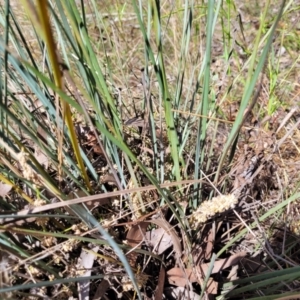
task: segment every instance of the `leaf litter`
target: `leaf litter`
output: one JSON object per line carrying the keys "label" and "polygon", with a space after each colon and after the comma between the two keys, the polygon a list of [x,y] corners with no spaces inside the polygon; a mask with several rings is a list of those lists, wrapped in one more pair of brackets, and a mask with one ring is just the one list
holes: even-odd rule
{"label": "leaf litter", "polygon": [[[274,205],[273,201],[278,198],[280,186],[289,186],[291,190],[299,175],[293,168],[299,157],[299,121],[296,120],[299,115],[299,108],[294,107],[288,112],[279,109],[278,114],[271,117],[266,129],[259,118],[259,113],[255,110],[251,111],[251,118],[244,123],[236,155],[233,159],[233,165],[229,174],[224,169],[222,181],[228,181],[229,188],[225,193],[209,200],[204,200],[197,210],[187,213],[186,217],[193,231],[193,244],[189,244],[185,238],[185,233],[175,224],[167,210],[154,216],[147,216],[141,211],[137,216],[120,202],[120,194],[110,194],[117,184],[114,176],[108,172],[103,150],[96,141],[95,132],[88,126],[80,128],[82,136],[82,146],[91,159],[107,192],[101,199],[85,199],[89,208],[99,219],[104,217],[107,221],[106,227],[119,243],[125,240],[131,249],[127,249],[127,257],[139,280],[145,295],[155,295],[155,299],[161,299],[169,294],[175,299],[198,299],[204,280],[209,276],[205,292],[208,297],[220,292],[220,281],[237,279],[242,268],[247,271],[251,270],[252,275],[258,270],[263,271],[265,265],[261,260],[256,261],[253,253],[258,244],[259,232],[255,230],[255,235],[248,236],[215,262],[211,269],[209,264],[212,254],[216,252],[241,229],[242,225],[232,212],[233,208],[237,210],[246,223],[252,222],[253,216],[247,209],[256,198],[258,205],[253,210],[268,209]],[[108,290],[116,292],[112,295],[122,296],[133,289],[116,256],[109,247],[90,247],[93,251],[101,254],[101,258],[84,250],[85,243],[70,241],[53,254],[49,253],[53,264],[63,269],[72,276],[71,266],[76,266],[72,258],[81,259],[78,267],[84,269],[86,276],[95,272],[106,274],[116,274],[114,278],[105,278],[97,285],[88,281],[77,284],[79,289],[78,296],[84,299],[89,293],[94,295],[94,299],[105,297]],[[133,135],[130,130],[127,137],[129,143],[139,155],[139,149],[149,149],[149,156],[153,155],[152,147],[144,141],[144,135]],[[43,247],[50,249],[55,246],[60,245],[61,241],[42,240],[41,245],[29,245],[28,249],[33,253],[38,253]],[[47,169],[51,168],[51,163],[40,148],[35,148],[36,160]],[[222,139],[227,133],[228,127],[223,124],[218,129],[219,146],[215,150],[215,158],[219,155],[223,143]],[[287,223],[292,232],[299,235],[299,220],[293,218],[287,213]],[[83,236],[88,233],[85,227],[79,224],[70,230],[74,235]],[[1,197],[11,196],[11,186],[2,183],[0,187]],[[54,202],[47,207],[60,213],[70,202],[58,205]],[[18,211],[22,215],[31,211],[35,213],[43,211],[43,206],[25,210],[22,205]],[[40,185],[41,183],[32,169],[28,169],[26,176]],[[145,206],[152,207],[157,200],[157,194],[155,193],[145,201]],[[115,200],[124,211],[117,217],[112,204]],[[215,190],[203,184],[203,196],[206,197]],[[30,228],[41,229],[35,219],[25,225]],[[298,214],[298,203],[292,203],[289,208],[291,212]],[[268,95],[262,93],[258,106],[263,107]],[[230,107],[228,114],[230,119],[234,119],[235,108]],[[155,188],[144,185],[144,189],[138,189],[133,192],[149,191]],[[73,198],[72,187],[65,187],[66,194]],[[228,204],[222,205],[222,197],[234,199]],[[220,105],[224,110],[233,104],[229,101]],[[65,219],[60,227],[65,228],[72,225]],[[245,267],[247,260],[258,267]],[[163,262],[151,257],[153,253],[161,257]],[[31,276],[39,279],[39,273],[32,272]],[[274,241],[271,247],[276,248],[280,242]],[[283,241],[283,234],[279,233],[278,240]],[[19,235],[13,234],[14,239],[20,239]],[[125,189],[124,194],[134,193]],[[134,249],[145,250],[142,254]],[[28,163],[24,161],[23,167],[28,167]],[[286,224],[275,225],[286,228]],[[231,96],[238,92],[233,89]],[[21,172],[27,171],[19,167]],[[194,283],[198,285],[192,290]],[[222,85],[225,86],[223,75]],[[78,202],[85,200],[78,198]],[[60,296],[67,298],[66,294]],[[146,179],[141,177],[141,182]],[[5,225],[10,223],[6,220]],[[28,263],[22,265],[27,267]],[[97,205],[92,205],[97,201]]]}

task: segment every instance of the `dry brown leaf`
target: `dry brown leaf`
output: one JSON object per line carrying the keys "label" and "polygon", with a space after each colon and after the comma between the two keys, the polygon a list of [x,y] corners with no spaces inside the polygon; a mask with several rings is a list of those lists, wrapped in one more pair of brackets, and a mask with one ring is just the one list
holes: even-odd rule
{"label": "dry brown leaf", "polygon": [[[220,260],[215,262],[214,266],[211,272],[211,274],[214,274],[219,272],[231,266],[235,265],[248,254],[245,251],[243,252],[237,253],[225,259]],[[205,275],[208,271],[209,267],[209,263],[206,263],[199,266],[198,267],[200,272]]]}
{"label": "dry brown leaf", "polygon": [[[175,231],[168,222],[163,219],[155,219],[150,221],[145,221],[131,227],[132,228],[128,231],[127,238],[128,244],[135,248],[139,244],[140,244],[144,237],[146,233],[146,238],[147,236],[149,242],[153,247],[158,245],[157,252],[159,254],[163,253],[166,249],[173,245],[174,245],[174,249],[176,253],[176,257],[180,258],[182,252],[181,247],[180,241]],[[155,224],[161,227],[161,228],[154,231],[147,233],[146,232],[146,228],[150,222]],[[137,253],[132,252],[127,255],[128,260],[129,260],[131,265],[133,265],[137,257]]]}
{"label": "dry brown leaf", "polygon": [[[173,268],[167,272],[168,282],[179,287],[183,287],[188,285],[189,283],[193,283],[197,282],[202,285],[202,282],[198,282],[198,281],[195,275],[191,269],[186,269],[184,270],[180,268]],[[209,294],[214,294],[214,295],[218,293],[218,282],[215,281],[211,278],[210,277],[206,286],[206,292]]]}
{"label": "dry brown leaf", "polygon": [[172,239],[174,248],[176,254],[176,258],[178,259],[181,257],[182,253],[182,249],[181,245],[180,240],[176,232],[170,224],[165,220],[161,218],[157,219],[153,219],[149,221],[144,221],[146,222],[150,222],[155,224],[159,226],[164,229],[166,233],[170,235]]}
{"label": "dry brown leaf", "polygon": [[206,293],[209,294],[215,295],[218,294],[218,282],[215,281],[211,278],[209,278],[206,286]]}
{"label": "dry brown leaf", "polygon": [[[192,269],[171,268],[167,273],[167,276],[169,283],[174,285],[183,287],[190,283],[198,282],[199,283],[196,275]],[[217,273],[224,269],[237,264],[239,261],[247,255],[247,252],[241,252],[231,256],[228,258],[220,260],[215,262],[214,266],[211,272],[211,274]],[[209,269],[209,263],[205,264],[202,264],[196,267],[199,273],[202,278],[199,278],[200,280],[205,278]],[[211,288],[211,293],[217,289],[215,282]]]}
{"label": "dry brown leaf", "polygon": [[114,176],[111,174],[107,174],[103,176],[102,176],[100,180],[101,183],[103,184],[107,183],[111,185],[117,185],[117,183]]}
{"label": "dry brown leaf", "polygon": [[103,152],[100,146],[98,145],[94,145],[93,148],[94,153],[100,155],[104,154],[103,153]]}
{"label": "dry brown leaf", "polygon": [[[136,247],[143,241],[148,224],[149,223],[141,222],[139,224],[133,225],[129,231],[128,231],[126,239],[127,239],[129,245],[133,247]],[[138,257],[138,253],[132,251],[127,254],[126,255],[127,258],[129,262],[132,267],[135,267],[136,262]]]}
{"label": "dry brown leaf", "polygon": [[94,132],[90,130],[86,135],[87,143],[88,146],[92,147],[93,152],[99,155],[100,155],[104,154],[102,148],[98,145],[97,138],[95,136]]}
{"label": "dry brown leaf", "polygon": [[126,238],[127,241],[130,246],[135,247],[141,243],[144,238],[148,224],[149,223],[143,222],[139,222],[141,223],[132,226],[128,232]]}
{"label": "dry brown leaf", "polygon": [[146,232],[146,237],[149,244],[154,247],[154,253],[160,255],[170,247],[173,245],[171,235],[167,234],[165,230],[162,228],[158,228],[150,231]]}
{"label": "dry brown leaf", "polygon": [[107,280],[103,279],[99,285],[98,284],[97,290],[93,298],[93,300],[101,300],[103,296],[104,296],[107,290],[110,286],[110,284]]}
{"label": "dry brown leaf", "polygon": [[165,280],[165,269],[162,265],[161,267],[158,280],[158,284],[157,288],[155,292],[155,300],[162,300],[163,298],[163,292]]}
{"label": "dry brown leaf", "polygon": [[179,287],[185,287],[187,284],[197,282],[197,279],[195,275],[192,270],[192,269],[173,268],[168,271],[167,272],[168,283],[175,285]]}
{"label": "dry brown leaf", "polygon": [[238,265],[234,265],[236,266],[233,266],[230,272],[227,277],[228,282],[229,281],[233,281],[238,279],[239,278],[238,275],[239,266]]}

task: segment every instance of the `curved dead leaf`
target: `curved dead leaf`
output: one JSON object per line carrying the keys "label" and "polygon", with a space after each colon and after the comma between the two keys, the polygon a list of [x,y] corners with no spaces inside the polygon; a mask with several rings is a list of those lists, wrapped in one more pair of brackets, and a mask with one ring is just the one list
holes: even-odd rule
{"label": "curved dead leaf", "polygon": [[132,226],[128,232],[126,238],[127,241],[130,246],[135,247],[140,244],[143,240],[145,235],[148,224],[149,223],[143,222],[139,222],[141,223]]}
{"label": "curved dead leaf", "polygon": [[188,284],[197,282],[197,278],[193,272],[193,270],[189,268],[190,269],[175,268],[173,268],[168,271],[167,270],[167,275],[168,281],[170,284],[175,285],[179,287],[184,287]]}
{"label": "curved dead leaf", "polygon": [[[196,273],[197,270],[200,276],[199,280],[204,280],[209,270],[209,263],[205,264],[202,264],[194,269],[187,268],[189,269],[175,268],[170,269],[167,273],[168,283],[178,286],[183,287],[190,283],[198,282],[199,284],[203,283],[198,281]],[[211,274],[217,273],[227,268],[235,265],[243,258],[247,255],[247,252],[241,252],[228,257],[230,258],[223,259],[216,261],[212,270]],[[217,285],[216,287],[214,283],[209,287],[211,295],[217,290]]]}
{"label": "curved dead leaf", "polygon": [[[126,239],[127,239],[129,245],[133,247],[133,248],[136,247],[140,248],[139,246],[143,240],[145,235],[145,234],[148,224],[144,222],[139,222],[141,223],[132,226],[128,232],[127,235]],[[131,266],[134,267],[136,263],[138,257],[138,253],[134,252],[135,251],[130,251],[130,252],[126,254],[126,256]]]}
{"label": "curved dead leaf", "polygon": [[176,255],[177,260],[181,257],[182,253],[182,250],[180,240],[176,232],[172,226],[165,220],[161,218],[157,219],[153,219],[145,222],[150,222],[155,224],[164,229],[167,234],[171,236],[171,237]]}
{"label": "curved dead leaf", "polygon": [[149,244],[154,248],[153,252],[156,254],[160,255],[173,245],[172,239],[171,235],[167,234],[165,230],[162,228],[159,228],[146,232],[146,238]]}
{"label": "curved dead leaf", "polygon": [[[184,287],[191,283],[193,283],[197,282],[202,285],[203,281],[199,282],[198,281],[196,275],[194,274],[192,269],[184,269],[186,270],[179,268],[173,268],[167,272],[168,282],[179,287]],[[211,278],[210,277],[206,285],[206,293],[210,294],[214,294],[214,295],[218,293],[218,282],[215,281]]]}
{"label": "curved dead leaf", "polygon": [[[216,261],[215,262],[214,266],[211,272],[211,274],[214,274],[219,272],[231,266],[235,265],[248,254],[244,250],[243,252],[237,253],[225,259],[223,259]],[[208,272],[209,268],[209,263],[204,263],[197,267],[201,273],[205,275]]]}
{"label": "curved dead leaf", "polygon": [[217,295],[218,293],[218,289],[219,285],[217,281],[213,280],[213,278],[209,278],[207,283],[206,286],[206,293],[210,295]]}
{"label": "curved dead leaf", "polygon": [[165,274],[165,269],[162,265],[161,267],[158,280],[158,284],[157,288],[155,292],[155,300],[162,300],[163,298],[163,290],[165,281],[165,277],[166,273]]}

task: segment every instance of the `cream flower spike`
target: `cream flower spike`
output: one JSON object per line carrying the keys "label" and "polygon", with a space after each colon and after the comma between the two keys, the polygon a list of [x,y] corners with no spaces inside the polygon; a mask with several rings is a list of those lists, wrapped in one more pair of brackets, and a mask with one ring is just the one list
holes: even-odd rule
{"label": "cream flower spike", "polygon": [[232,194],[228,195],[220,195],[209,200],[202,202],[200,206],[197,209],[192,215],[190,219],[190,224],[192,228],[196,228],[199,224],[204,223],[209,219],[219,213],[221,213],[227,210],[232,209],[234,208],[238,201],[238,199]]}

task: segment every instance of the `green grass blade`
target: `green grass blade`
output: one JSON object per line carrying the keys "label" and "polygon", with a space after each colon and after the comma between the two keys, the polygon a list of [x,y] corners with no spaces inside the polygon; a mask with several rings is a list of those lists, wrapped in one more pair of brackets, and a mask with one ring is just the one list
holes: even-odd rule
{"label": "green grass blade", "polygon": [[[228,151],[237,137],[244,120],[244,114],[248,105],[251,106],[250,101],[252,95],[260,73],[263,71],[270,48],[272,43],[276,28],[284,10],[286,0],[283,0],[278,14],[270,32],[268,38],[266,45],[265,45],[254,72],[252,77],[252,71],[254,68],[254,63],[256,60],[256,55],[252,56],[252,70],[250,67],[250,75],[248,78],[248,82],[245,88],[243,96],[241,102],[241,106],[231,131],[228,137],[221,157],[219,163],[215,181],[218,182],[219,175]],[[257,38],[256,47],[253,54],[255,54],[258,52],[258,44],[259,40]],[[262,32],[262,24],[260,30]]]}

